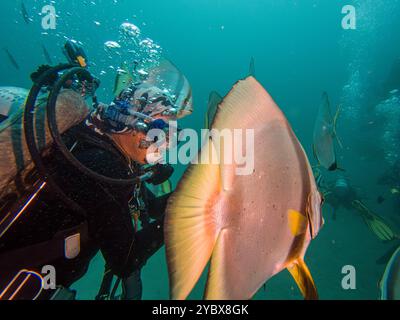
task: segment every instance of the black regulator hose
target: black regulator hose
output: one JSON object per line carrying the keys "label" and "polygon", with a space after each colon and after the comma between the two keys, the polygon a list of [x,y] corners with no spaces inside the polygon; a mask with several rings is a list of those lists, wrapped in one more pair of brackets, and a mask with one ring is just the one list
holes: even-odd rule
{"label": "black regulator hose", "polygon": [[68,64],[61,64],[46,71],[41,75],[38,78],[34,83],[29,93],[25,106],[23,124],[24,122],[24,130],[27,146],[31,156],[32,160],[35,165],[37,170],[43,181],[44,181],[51,187],[50,189],[55,192],[66,205],[84,217],[86,216],[85,210],[76,203],[76,202],[69,198],[48,173],[44,164],[43,163],[41,155],[36,143],[36,140],[34,124],[35,110],[37,98],[43,86],[48,85],[48,79],[53,77],[60,72],[71,68],[74,65]]}
{"label": "black regulator hose", "polygon": [[109,184],[123,186],[131,185],[140,182],[140,178],[126,179],[118,179],[112,178],[99,174],[83,165],[70,151],[65,144],[58,129],[56,118],[56,107],[57,99],[66,82],[76,76],[80,79],[85,79],[88,81],[94,81],[93,77],[87,69],[75,66],[63,74],[60,79],[56,82],[51,91],[48,99],[47,108],[47,119],[50,132],[56,146],[67,160],[75,167],[84,174],[96,180]]}

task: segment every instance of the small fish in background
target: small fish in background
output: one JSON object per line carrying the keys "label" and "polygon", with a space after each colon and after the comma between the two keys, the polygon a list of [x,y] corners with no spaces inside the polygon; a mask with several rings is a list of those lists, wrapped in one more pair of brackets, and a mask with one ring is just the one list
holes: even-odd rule
{"label": "small fish in background", "polygon": [[390,94],[394,94],[398,93],[399,90],[397,89],[395,89],[389,92]]}
{"label": "small fish in background", "polygon": [[395,187],[390,189],[391,194],[395,195],[396,194],[400,194],[400,188]]}
{"label": "small fish in background", "polygon": [[395,252],[394,252],[387,265],[384,273],[379,285],[380,287],[380,300],[400,300],[400,248],[399,246]]}
{"label": "small fish in background", "polygon": [[23,1],[21,1],[21,13],[26,24],[30,24],[33,21],[29,14]]}
{"label": "small fish in background", "polygon": [[42,46],[43,54],[46,60],[49,65],[53,65],[53,62],[51,57],[47,49],[43,44]]}
{"label": "small fish in background", "polygon": [[314,155],[317,160],[319,165],[330,171],[343,170],[338,167],[337,160],[337,156],[334,142],[336,139],[341,148],[342,145],[336,134],[336,124],[340,111],[340,107],[338,107],[336,114],[332,116],[328,94],[325,91],[322,96],[322,100],[319,109],[317,118],[315,124],[313,136],[313,149]]}
{"label": "small fish in background", "polygon": [[18,70],[20,70],[20,69],[19,65],[14,57],[7,48],[2,49],[4,50],[9,60],[14,67]]}
{"label": "small fish in background", "polygon": [[385,200],[386,199],[382,196],[378,196],[377,199],[378,204],[382,204]]}

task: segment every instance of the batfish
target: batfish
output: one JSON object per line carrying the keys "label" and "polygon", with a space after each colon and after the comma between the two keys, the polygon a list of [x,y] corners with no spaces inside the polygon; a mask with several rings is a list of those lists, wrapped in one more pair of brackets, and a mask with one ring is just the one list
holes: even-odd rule
{"label": "batfish", "polygon": [[166,212],[165,227],[166,252],[170,282],[170,294],[172,299],[186,299],[199,279],[209,260],[210,265],[204,299],[251,299],[268,279],[285,269],[290,271],[305,298],[316,299],[318,294],[310,272],[304,260],[306,250],[311,240],[315,238],[323,224],[321,209],[322,198],[317,188],[311,167],[304,151],[284,115],[267,92],[253,76],[238,82],[218,106],[212,130],[254,129],[254,169],[250,175],[237,175],[238,164],[226,162],[219,149],[225,145],[216,141],[211,135],[199,152],[199,159],[219,157],[219,161],[200,162],[189,167],[169,201]]}
{"label": "batfish", "polygon": [[15,69],[20,70],[20,66],[19,65],[14,57],[7,48],[2,49],[4,50],[10,62],[14,67]]}
{"label": "batfish", "polygon": [[399,247],[394,253],[389,262],[386,268],[380,284],[381,300],[400,300],[400,247]]}
{"label": "batfish", "polygon": [[21,13],[24,20],[26,24],[30,24],[33,21],[29,14],[23,1],[21,1]]}
{"label": "batfish", "polygon": [[50,54],[47,49],[43,44],[42,47],[43,54],[46,60],[49,65],[53,65],[53,62]]}
{"label": "batfish", "polygon": [[[319,109],[317,118],[315,124],[313,136],[313,147],[314,155],[317,160],[321,166],[330,171],[333,171],[338,169],[336,153],[334,142],[335,138],[337,139],[336,130],[336,122],[340,109],[339,107],[335,117],[333,117],[331,112],[329,100],[327,93],[323,92],[322,99]],[[340,141],[337,142],[341,145]]]}

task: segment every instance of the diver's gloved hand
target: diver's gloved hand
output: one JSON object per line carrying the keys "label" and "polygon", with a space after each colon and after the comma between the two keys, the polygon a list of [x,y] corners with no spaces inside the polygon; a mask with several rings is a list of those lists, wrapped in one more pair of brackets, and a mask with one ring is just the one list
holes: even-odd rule
{"label": "diver's gloved hand", "polygon": [[174,172],[174,170],[172,166],[167,164],[167,165],[158,164],[154,166],[149,169],[154,172],[153,176],[149,180],[145,181],[154,185],[159,185],[163,183],[169,179],[172,175]]}

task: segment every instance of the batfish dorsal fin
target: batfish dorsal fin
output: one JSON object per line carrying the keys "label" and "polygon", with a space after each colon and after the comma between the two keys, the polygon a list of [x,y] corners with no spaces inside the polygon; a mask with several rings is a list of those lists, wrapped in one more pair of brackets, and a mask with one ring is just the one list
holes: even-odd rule
{"label": "batfish dorsal fin", "polygon": [[[212,127],[220,130],[227,129],[246,129],[249,123],[251,123],[253,128],[258,125],[264,125],[266,120],[278,120],[287,123],[287,121],[284,115],[270,95],[254,77],[251,76],[236,83],[233,88],[224,99],[217,111]],[[268,115],[266,115],[265,109],[268,105]]]}
{"label": "batfish dorsal fin", "polygon": [[313,279],[309,270],[303,259],[298,259],[296,260],[287,268],[290,273],[296,282],[303,296],[307,300],[318,300],[318,295],[317,290]]}
{"label": "batfish dorsal fin", "polygon": [[328,124],[333,127],[334,118],[332,115],[331,109],[329,96],[327,92],[323,92],[322,96],[321,113],[322,111],[323,120]]}
{"label": "batfish dorsal fin", "polygon": [[254,57],[252,57],[250,62],[249,69],[249,76],[255,77],[256,76],[255,65],[255,61]]}
{"label": "batfish dorsal fin", "polygon": [[218,105],[222,102],[222,98],[216,91],[212,91],[210,94],[209,99],[207,113],[205,121],[205,127],[206,129],[210,129],[214,120],[217,111]]}

